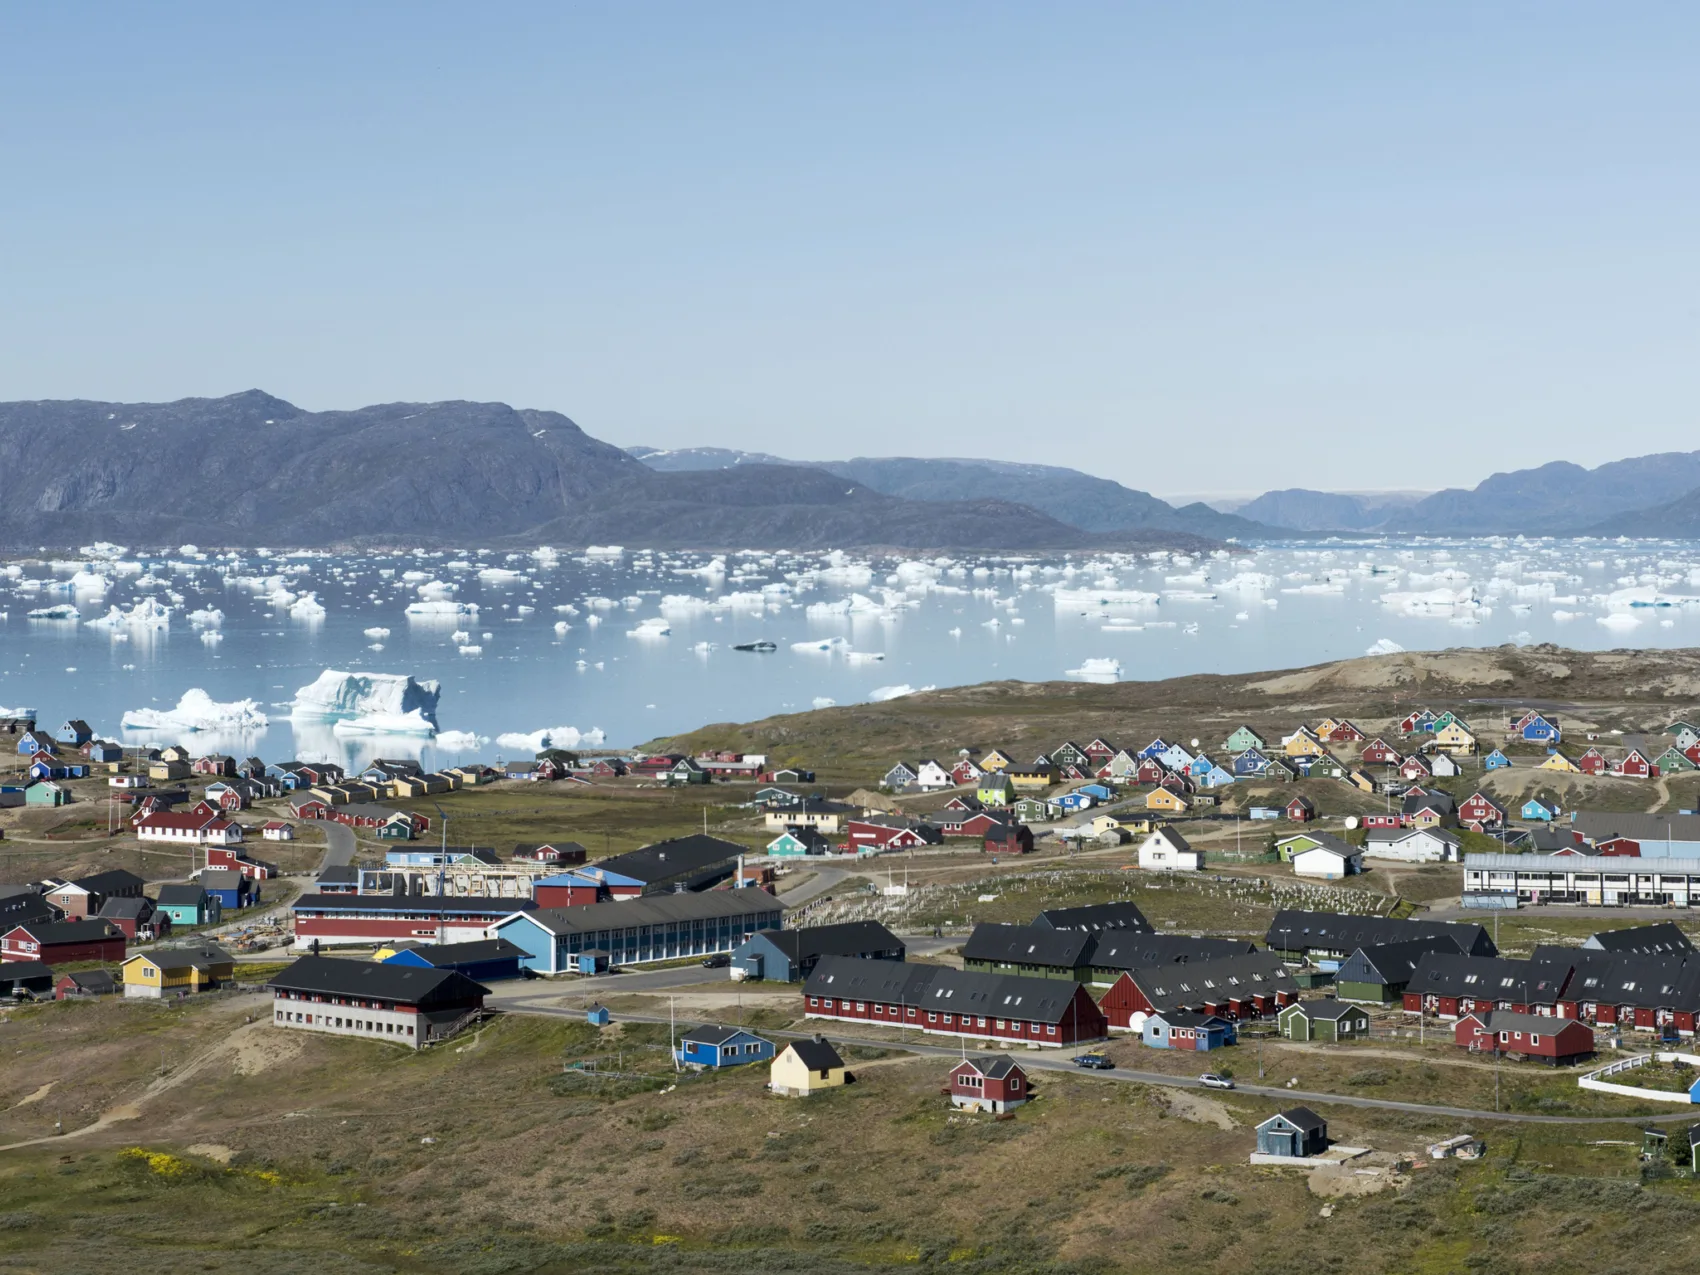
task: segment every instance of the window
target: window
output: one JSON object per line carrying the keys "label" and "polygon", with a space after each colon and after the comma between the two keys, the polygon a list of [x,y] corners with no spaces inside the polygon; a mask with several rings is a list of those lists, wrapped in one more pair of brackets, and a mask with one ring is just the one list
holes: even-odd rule
{"label": "window", "polygon": [[1048,1035],[1053,1036],[1057,1035],[1057,1028],[1053,1025],[1047,1026],[1046,1031]]}
{"label": "window", "polygon": [[1530,1043],[1532,1047],[1540,1046],[1541,1038],[1538,1034],[1531,1034],[1530,1039]]}
{"label": "window", "polygon": [[937,1014],[933,1012],[928,1012],[926,1016],[928,1022],[932,1023],[937,1021]]}
{"label": "window", "polygon": [[817,1008],[817,997],[808,997],[808,1004],[810,1008]]}

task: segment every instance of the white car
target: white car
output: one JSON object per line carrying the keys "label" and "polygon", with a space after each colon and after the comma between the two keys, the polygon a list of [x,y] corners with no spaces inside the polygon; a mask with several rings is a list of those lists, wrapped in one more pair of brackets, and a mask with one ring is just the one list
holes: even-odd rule
{"label": "white car", "polygon": [[1235,1085],[1233,1079],[1213,1073],[1206,1072],[1199,1076],[1199,1082],[1206,1087],[1218,1089],[1234,1089]]}

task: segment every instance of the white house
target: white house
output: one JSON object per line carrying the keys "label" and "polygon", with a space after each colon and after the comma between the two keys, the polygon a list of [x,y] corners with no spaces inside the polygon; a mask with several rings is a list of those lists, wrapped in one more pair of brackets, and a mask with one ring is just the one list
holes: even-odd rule
{"label": "white house", "polygon": [[922,762],[918,767],[915,785],[923,790],[936,790],[954,787],[956,782],[951,773],[934,760],[929,759]]}
{"label": "white house", "polygon": [[1138,860],[1140,869],[1167,871],[1200,871],[1203,866],[1203,854],[1191,848],[1181,833],[1170,827],[1165,826],[1152,833],[1140,846]]}
{"label": "white house", "polygon": [[194,844],[225,845],[239,844],[243,838],[242,827],[221,815],[184,813],[154,812],[144,816],[134,822],[134,830],[140,840],[163,841]]}
{"label": "white house", "polygon": [[1330,880],[1343,878],[1348,875],[1362,871],[1362,852],[1347,854],[1328,845],[1320,845],[1297,853],[1293,856],[1292,863],[1296,875]]}
{"label": "white house", "polygon": [[1438,752],[1429,758],[1432,776],[1437,777],[1455,777],[1463,773],[1458,763],[1449,753]]}
{"label": "white house", "polygon": [[1371,829],[1368,834],[1364,853],[1369,857],[1415,862],[1430,862],[1447,863],[1460,861],[1461,840],[1456,833],[1439,827],[1406,829],[1386,828]]}
{"label": "white house", "polygon": [[292,826],[280,821],[269,821],[262,827],[262,835],[266,840],[289,841],[294,840],[294,830]]}

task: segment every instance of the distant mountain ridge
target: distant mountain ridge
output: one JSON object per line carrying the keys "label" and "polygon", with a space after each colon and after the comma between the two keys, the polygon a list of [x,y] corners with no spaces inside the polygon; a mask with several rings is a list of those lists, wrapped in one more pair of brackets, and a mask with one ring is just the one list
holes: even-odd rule
{"label": "distant mountain ridge", "polygon": [[0,403],[0,544],[16,550],[67,547],[102,539],[152,546],[192,541],[212,546],[502,543],[521,540],[682,548],[884,548],[1022,552],[1110,548],[1211,548],[1219,542],[1182,531],[1129,529],[1105,534],[1084,531],[1032,508],[983,493],[973,499],[921,502],[888,495],[838,475],[757,463],[730,470],[664,473],[587,434],[565,415],[489,402],[391,403],[344,411],[309,412],[259,390],[153,404],[48,401]]}
{"label": "distant mountain ridge", "polygon": [[1065,524],[1090,532],[1173,531],[1220,539],[1280,537],[1280,531],[1236,514],[1224,514],[1200,502],[1177,508],[1152,495],[1069,468],[1039,464],[965,458],[857,458],[846,461],[815,462],[782,460],[767,454],[711,447],[670,450],[635,445],[626,450],[645,464],[662,472],[699,472],[758,464],[787,465],[829,472],[890,496],[925,502],[996,500],[1025,504]]}

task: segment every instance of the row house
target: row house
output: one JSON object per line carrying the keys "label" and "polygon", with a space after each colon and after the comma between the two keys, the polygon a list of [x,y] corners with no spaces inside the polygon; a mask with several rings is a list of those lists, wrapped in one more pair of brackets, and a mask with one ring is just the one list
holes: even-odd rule
{"label": "row house", "polygon": [[1547,961],[1478,957],[1432,950],[1423,956],[1402,994],[1401,1003],[1405,1013],[1455,1020],[1476,1011],[1499,1010],[1552,1017],[1557,1016],[1564,991],[1574,972],[1574,962],[1564,957]]}
{"label": "row house", "polygon": [[1280,958],[1268,952],[1139,967],[1124,971],[1098,1002],[1112,1030],[1139,1030],[1147,1015],[1183,1011],[1215,1015],[1234,1021],[1270,1016],[1299,998],[1299,986]]}
{"label": "row house", "polygon": [[1084,986],[1071,980],[989,974],[941,966],[829,956],[822,958],[803,985],[804,1010],[807,1017],[909,1028],[926,1033],[1059,1047],[1104,1038],[1109,1030],[1105,1017]]}
{"label": "row house", "polygon": [[[1575,961],[1575,967],[1557,1006],[1558,1017],[1576,1018],[1595,1026],[1693,1037],[1700,1014],[1700,963],[1688,957],[1579,953],[1574,949],[1557,949],[1566,954],[1555,959]],[[1549,944],[1535,950],[1534,959],[1541,960],[1556,954]]]}

